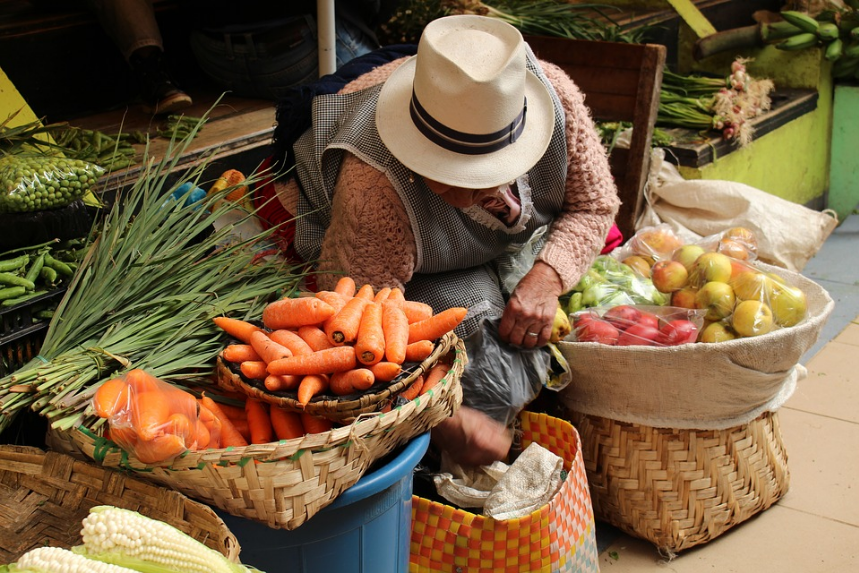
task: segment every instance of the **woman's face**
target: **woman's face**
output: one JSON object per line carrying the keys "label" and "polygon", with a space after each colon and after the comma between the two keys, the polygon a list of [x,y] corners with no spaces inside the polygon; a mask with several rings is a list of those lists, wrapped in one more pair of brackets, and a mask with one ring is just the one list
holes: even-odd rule
{"label": "woman's face", "polygon": [[450,205],[456,208],[464,208],[472,206],[478,203],[487,197],[494,195],[497,192],[498,186],[482,189],[470,189],[448,185],[426,178],[423,179],[430,190],[441,198]]}

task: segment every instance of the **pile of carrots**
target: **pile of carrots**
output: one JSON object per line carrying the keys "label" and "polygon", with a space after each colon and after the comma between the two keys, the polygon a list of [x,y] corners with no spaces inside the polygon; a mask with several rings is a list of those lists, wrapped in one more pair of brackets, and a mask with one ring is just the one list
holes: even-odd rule
{"label": "pile of carrots", "polygon": [[[301,437],[308,433],[318,433],[332,430],[333,423],[329,420],[302,412],[293,412],[250,398],[244,400],[244,408],[216,401],[204,393],[201,398],[156,378],[143,370],[133,369],[123,376],[105,381],[94,394],[93,403],[96,413],[109,421],[108,437],[123,449],[133,453],[143,463],[154,463],[169,460],[186,451],[245,446]],[[230,397],[242,399],[238,394]]]}
{"label": "pile of carrots", "polygon": [[[262,328],[250,322],[224,317],[214,318],[216,325],[241,343],[228,345],[222,352],[222,359],[237,364],[245,378],[260,380],[268,391],[296,391],[298,402],[304,406],[315,396],[328,393],[340,396],[366,391],[378,382],[389,382],[399,375],[405,362],[421,362],[432,353],[436,340],[456,327],[465,317],[467,309],[456,306],[435,314],[429,305],[406,300],[399,289],[384,288],[376,292],[370,284],[357,288],[353,278],[342,277],[333,291],[321,291],[312,296],[280,299],[267,305],[262,314]],[[432,388],[428,377],[418,379],[403,392],[403,397],[410,400]]]}

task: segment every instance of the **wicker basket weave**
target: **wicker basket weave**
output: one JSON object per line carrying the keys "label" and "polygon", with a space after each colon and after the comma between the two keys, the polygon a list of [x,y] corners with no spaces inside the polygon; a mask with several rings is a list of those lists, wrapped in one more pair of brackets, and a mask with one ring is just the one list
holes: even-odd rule
{"label": "wicker basket weave", "polygon": [[363,414],[349,425],[291,440],[233,448],[192,451],[163,464],[144,464],[112,443],[80,427],[67,432],[49,431],[48,442],[51,448],[95,460],[106,467],[133,470],[140,476],[180,491],[191,497],[215,506],[232,515],[262,522],[273,528],[294,530],[333,501],[343,491],[357,482],[373,462],[414,437],[424,433],[452,414],[461,404],[462,392],[459,380],[467,359],[463,342],[451,334],[449,350],[433,364],[425,364],[426,369],[437,363],[450,364],[448,374],[431,391],[385,413]]}
{"label": "wicker basket weave", "polygon": [[135,511],[173,526],[237,563],[240,550],[239,543],[224,523],[210,507],[196,502],[177,492],[72,458],[57,452],[47,452],[27,446],[1,446],[0,451],[0,563],[11,563],[31,549],[47,545],[69,548],[81,543],[80,532],[82,520],[93,506],[110,505]]}
{"label": "wicker basket weave", "polygon": [[706,542],[769,507],[785,494],[789,485],[787,456],[781,436],[777,413],[767,412],[749,423],[724,430],[677,430],[657,428],[595,416],[570,413],[569,417],[581,435],[584,458],[595,516],[634,536],[653,542],[663,554],[670,555]]}

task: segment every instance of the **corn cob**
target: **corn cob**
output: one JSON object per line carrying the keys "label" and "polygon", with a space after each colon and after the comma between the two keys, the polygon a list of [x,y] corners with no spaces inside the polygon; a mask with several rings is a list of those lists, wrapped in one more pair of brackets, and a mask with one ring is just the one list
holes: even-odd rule
{"label": "corn cob", "polygon": [[69,550],[58,547],[41,547],[29,551],[19,558],[14,568],[15,573],[136,573],[132,569],[88,559]]}

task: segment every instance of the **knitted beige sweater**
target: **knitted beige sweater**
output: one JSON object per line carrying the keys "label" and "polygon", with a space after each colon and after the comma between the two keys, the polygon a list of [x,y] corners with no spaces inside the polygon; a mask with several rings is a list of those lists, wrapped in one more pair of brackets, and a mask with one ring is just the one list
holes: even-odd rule
{"label": "knitted beige sweater", "polygon": [[[331,290],[341,275],[323,274],[326,270],[344,272],[359,284],[372,284],[375,288],[404,286],[411,279],[416,263],[416,244],[405,207],[386,175],[348,153],[341,166],[333,197],[332,220],[321,247],[318,287]],[[546,243],[537,258],[552,267],[562,280],[564,291],[571,289],[588,269],[604,245],[605,238],[615,218],[620,204],[605,152],[597,134],[582,94],[569,77],[557,66],[541,61],[542,69],[557,93],[566,114],[565,126],[568,161],[563,211],[550,227]],[[406,58],[389,63],[361,76],[343,88],[340,93],[350,93],[383,82]],[[277,186],[278,197],[288,212],[296,214],[298,187],[293,179]]]}

